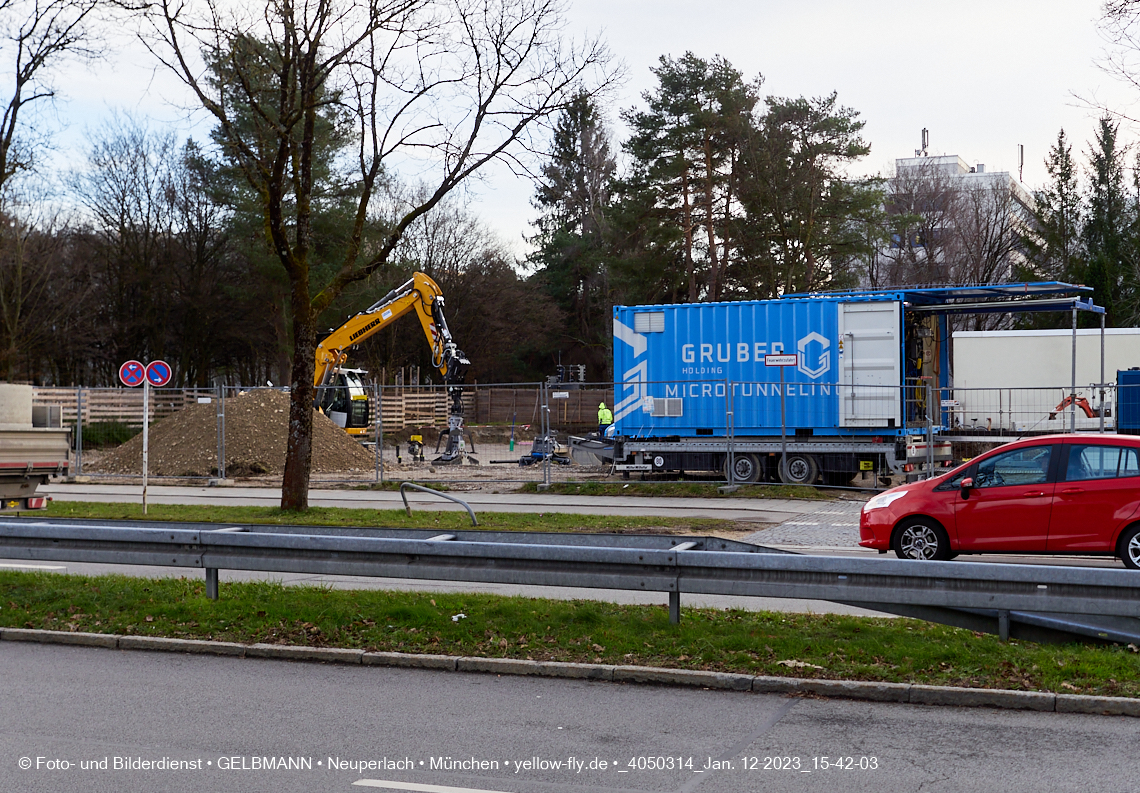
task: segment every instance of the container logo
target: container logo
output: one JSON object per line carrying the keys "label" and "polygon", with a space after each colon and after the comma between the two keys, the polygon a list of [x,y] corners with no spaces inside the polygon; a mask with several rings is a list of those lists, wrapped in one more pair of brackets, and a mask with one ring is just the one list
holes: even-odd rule
{"label": "container logo", "polygon": [[[797,344],[797,349],[799,353],[799,362],[797,369],[804,374],[813,379],[818,379],[830,369],[830,340],[816,332],[812,332],[799,340]],[[816,344],[819,352],[817,364],[814,368],[808,364],[810,360],[808,349],[812,343]]]}

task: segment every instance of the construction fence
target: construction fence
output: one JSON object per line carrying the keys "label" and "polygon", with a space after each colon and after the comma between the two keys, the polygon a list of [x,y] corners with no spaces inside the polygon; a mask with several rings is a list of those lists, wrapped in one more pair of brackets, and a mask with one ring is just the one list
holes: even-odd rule
{"label": "construction fence", "polygon": [[[906,448],[906,457],[918,476],[940,473],[944,467],[1014,438],[1060,432],[1119,432],[1140,435],[1140,385],[1091,384],[1076,388],[941,389],[918,379],[902,387],[815,383],[754,383],[688,380],[668,383],[468,385],[464,387],[464,466],[432,465],[437,450],[445,447],[450,400],[444,386],[368,386],[369,423],[355,438],[370,455],[370,466],[356,460],[350,470],[315,472],[314,483],[408,481],[455,483],[590,482],[622,476],[608,460],[586,453],[575,456],[568,447],[569,436],[584,436],[597,429],[598,403],[605,402],[618,416],[624,434],[634,440],[678,435],[709,443],[709,454],[695,465],[657,455],[629,481],[685,477],[715,481],[788,480],[780,471],[781,460],[818,484],[879,489],[891,479],[881,454],[868,454],[868,442]],[[135,435],[143,424],[143,394],[140,388],[34,388],[33,406],[49,412],[52,423],[73,428],[74,474],[137,480],[141,472],[103,470],[100,463],[116,445]],[[148,471],[152,479],[208,479],[258,475],[234,450],[247,443],[249,432],[226,420],[241,395],[272,390],[229,387],[206,389],[152,388],[147,401],[151,426],[196,405],[214,432],[199,432],[196,442],[208,445],[209,462],[174,472]],[[273,480],[274,461],[265,460],[265,480]],[[815,438],[826,433],[831,441],[825,447]],[[901,426],[905,443],[894,444]]]}

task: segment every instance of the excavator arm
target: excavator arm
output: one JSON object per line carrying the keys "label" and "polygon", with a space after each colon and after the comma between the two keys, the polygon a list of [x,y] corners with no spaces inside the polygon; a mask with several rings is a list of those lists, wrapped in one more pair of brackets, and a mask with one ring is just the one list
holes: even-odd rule
{"label": "excavator arm", "polygon": [[438,285],[427,275],[416,271],[410,280],[393,290],[367,309],[352,317],[318,344],[315,351],[314,386],[327,386],[347,358],[347,350],[379,332],[413,310],[416,314],[432,351],[432,364],[442,375],[450,401],[448,429],[440,434],[448,436],[447,450],[434,462],[445,463],[462,462],[466,456],[460,445],[463,427],[462,386],[470,362],[453,340],[444,315],[444,297]]}

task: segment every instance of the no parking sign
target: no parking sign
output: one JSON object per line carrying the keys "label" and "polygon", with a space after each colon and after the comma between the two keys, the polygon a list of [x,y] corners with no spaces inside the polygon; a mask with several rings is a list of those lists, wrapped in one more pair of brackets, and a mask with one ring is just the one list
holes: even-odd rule
{"label": "no parking sign", "polygon": [[166,385],[170,381],[172,374],[171,366],[161,359],[148,364],[146,368],[146,379],[153,387],[161,387]]}
{"label": "no parking sign", "polygon": [[119,368],[119,376],[122,383],[129,387],[135,387],[142,384],[146,376],[145,369],[142,363],[136,360],[128,360]]}
{"label": "no parking sign", "polygon": [[153,361],[145,366],[140,362],[132,359],[122,364],[119,370],[119,376],[122,383],[129,387],[144,386],[143,391],[142,476],[143,481],[142,498],[143,515],[147,514],[148,469],[150,409],[149,400],[149,387],[162,387],[170,382],[172,375],[172,368],[167,362],[160,360]]}

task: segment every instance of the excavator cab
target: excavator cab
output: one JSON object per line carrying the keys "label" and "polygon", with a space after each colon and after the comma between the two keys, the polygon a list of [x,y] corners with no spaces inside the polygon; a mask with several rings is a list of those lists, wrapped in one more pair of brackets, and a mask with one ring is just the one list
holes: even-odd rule
{"label": "excavator cab", "polygon": [[338,368],[332,375],[328,384],[323,386],[318,386],[317,407],[336,424],[351,435],[363,435],[369,431],[369,401],[361,375],[365,374],[364,370]]}

